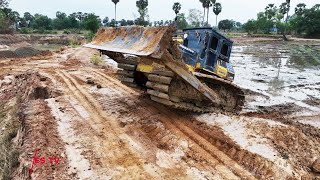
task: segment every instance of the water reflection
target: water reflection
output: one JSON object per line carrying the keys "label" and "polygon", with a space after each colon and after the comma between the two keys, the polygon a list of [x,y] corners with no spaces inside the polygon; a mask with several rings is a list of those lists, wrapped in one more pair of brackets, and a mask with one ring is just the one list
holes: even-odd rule
{"label": "water reflection", "polygon": [[320,99],[320,93],[319,89],[320,83],[320,76],[319,72],[320,66],[320,44],[310,44],[310,42],[284,42],[279,42],[266,43],[256,42],[252,44],[243,46],[239,45],[234,47],[231,59],[232,64],[235,66],[236,75],[235,79],[235,83],[245,89],[249,89],[268,97],[266,100],[260,102],[256,101],[254,106],[258,105],[263,106],[286,103],[295,103],[301,105],[303,104],[303,100],[310,97]]}
{"label": "water reflection", "polygon": [[[320,62],[320,45],[305,45],[301,44],[285,43],[280,42],[276,43],[269,44],[261,43],[256,43],[252,45],[247,46],[243,46],[242,51],[243,54],[254,57],[254,59],[258,61],[262,68],[263,66],[270,65],[275,68],[279,67],[278,66],[280,60],[281,62],[281,58],[287,58],[287,64],[283,65],[293,68],[296,68],[301,70],[305,68],[319,68]],[[238,50],[236,53],[240,53]]]}

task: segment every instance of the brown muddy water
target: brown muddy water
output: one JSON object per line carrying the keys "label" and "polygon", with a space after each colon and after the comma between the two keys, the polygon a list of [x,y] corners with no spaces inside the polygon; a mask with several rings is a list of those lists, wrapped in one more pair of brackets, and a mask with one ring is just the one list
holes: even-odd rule
{"label": "brown muddy water", "polygon": [[247,105],[246,106],[245,111],[255,111],[267,106],[290,105],[290,106],[294,105],[296,113],[311,114],[320,113],[320,107],[319,103],[320,95],[320,43],[288,42],[274,41],[276,42],[254,42],[248,45],[234,45],[231,61],[237,74],[234,82],[246,90]]}

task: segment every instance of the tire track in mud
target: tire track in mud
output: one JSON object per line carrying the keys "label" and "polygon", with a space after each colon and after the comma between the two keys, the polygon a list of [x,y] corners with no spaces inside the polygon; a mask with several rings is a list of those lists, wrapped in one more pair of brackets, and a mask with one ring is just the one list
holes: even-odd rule
{"label": "tire track in mud", "polygon": [[[122,133],[114,119],[111,118],[103,111],[101,106],[94,99],[89,93],[85,91],[73,77],[65,71],[56,71],[56,73],[62,80],[66,85],[69,92],[73,96],[74,96],[89,113],[91,118],[87,121],[94,130],[93,138],[95,143],[98,143],[98,149],[94,149],[96,153],[108,154],[107,157],[99,157],[102,162],[104,167],[116,166],[117,167],[122,165],[130,169],[129,171],[122,172],[130,176],[130,171],[134,171],[137,173],[134,174],[135,178],[150,177],[144,170],[142,166],[143,162],[137,155],[133,154],[127,146],[126,140],[120,139],[119,136]],[[111,155],[107,152],[111,152],[112,151]]]}
{"label": "tire track in mud", "polygon": [[[154,112],[159,112],[154,114],[160,114],[159,119],[165,126],[171,132],[179,137],[182,137],[190,141],[192,145],[190,148],[193,152],[200,156],[208,162],[211,166],[220,171],[227,174],[219,174],[223,176],[222,177],[230,179],[230,177],[236,178],[237,176],[243,179],[255,179],[255,177],[249,172],[223,152],[218,149],[215,145],[211,143],[199,134],[194,131],[184,123],[188,120],[186,119],[182,119],[177,115],[171,112],[167,108],[160,105],[158,106],[151,102],[146,102],[150,108],[147,110]],[[122,84],[118,81],[96,70],[90,70],[90,72],[93,72],[105,86],[114,87],[113,83],[114,84],[120,86],[117,89],[129,95],[134,90]],[[147,127],[147,134],[149,131],[151,137],[159,137],[155,139],[163,142],[169,139],[166,135],[163,135],[163,131],[160,130],[155,127]],[[124,89],[131,89],[129,90],[121,90]]]}

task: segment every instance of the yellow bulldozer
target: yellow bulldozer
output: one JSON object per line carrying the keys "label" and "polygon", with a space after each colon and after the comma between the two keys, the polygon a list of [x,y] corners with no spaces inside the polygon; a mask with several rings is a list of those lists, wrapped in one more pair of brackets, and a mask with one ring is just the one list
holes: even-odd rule
{"label": "yellow bulldozer", "polygon": [[235,76],[233,68],[229,61],[233,42],[211,28],[201,28],[185,29],[183,32],[183,37],[180,43],[173,38],[176,31],[175,26],[153,27],[127,26],[129,27],[102,28],[98,31],[92,42],[84,47],[94,48],[100,50],[101,54],[106,55],[117,62],[119,70],[118,73],[119,80],[124,84],[131,87],[142,87],[150,96],[151,100],[168,106],[187,111],[200,112],[212,112],[218,109],[235,112],[240,111],[243,107],[245,98],[242,89],[232,82]]}

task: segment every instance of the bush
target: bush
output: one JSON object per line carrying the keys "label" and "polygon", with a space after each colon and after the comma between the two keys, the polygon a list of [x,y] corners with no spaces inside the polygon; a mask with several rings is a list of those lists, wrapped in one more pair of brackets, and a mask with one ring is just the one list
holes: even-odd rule
{"label": "bush", "polygon": [[98,55],[94,55],[90,58],[90,62],[95,65],[98,65],[103,63],[103,62],[102,58]]}
{"label": "bush", "polygon": [[71,32],[67,30],[65,30],[64,29],[63,34],[70,34]]}
{"label": "bush", "polygon": [[32,31],[28,28],[23,27],[23,28],[20,29],[20,33],[23,34],[30,34],[31,32]]}
{"label": "bush", "polygon": [[68,41],[69,46],[73,47],[71,48],[76,48],[80,47],[81,43],[78,39],[77,37],[74,37]]}
{"label": "bush", "polygon": [[91,42],[95,35],[95,33],[94,33],[90,31],[91,32],[86,33],[85,36],[86,40]]}

